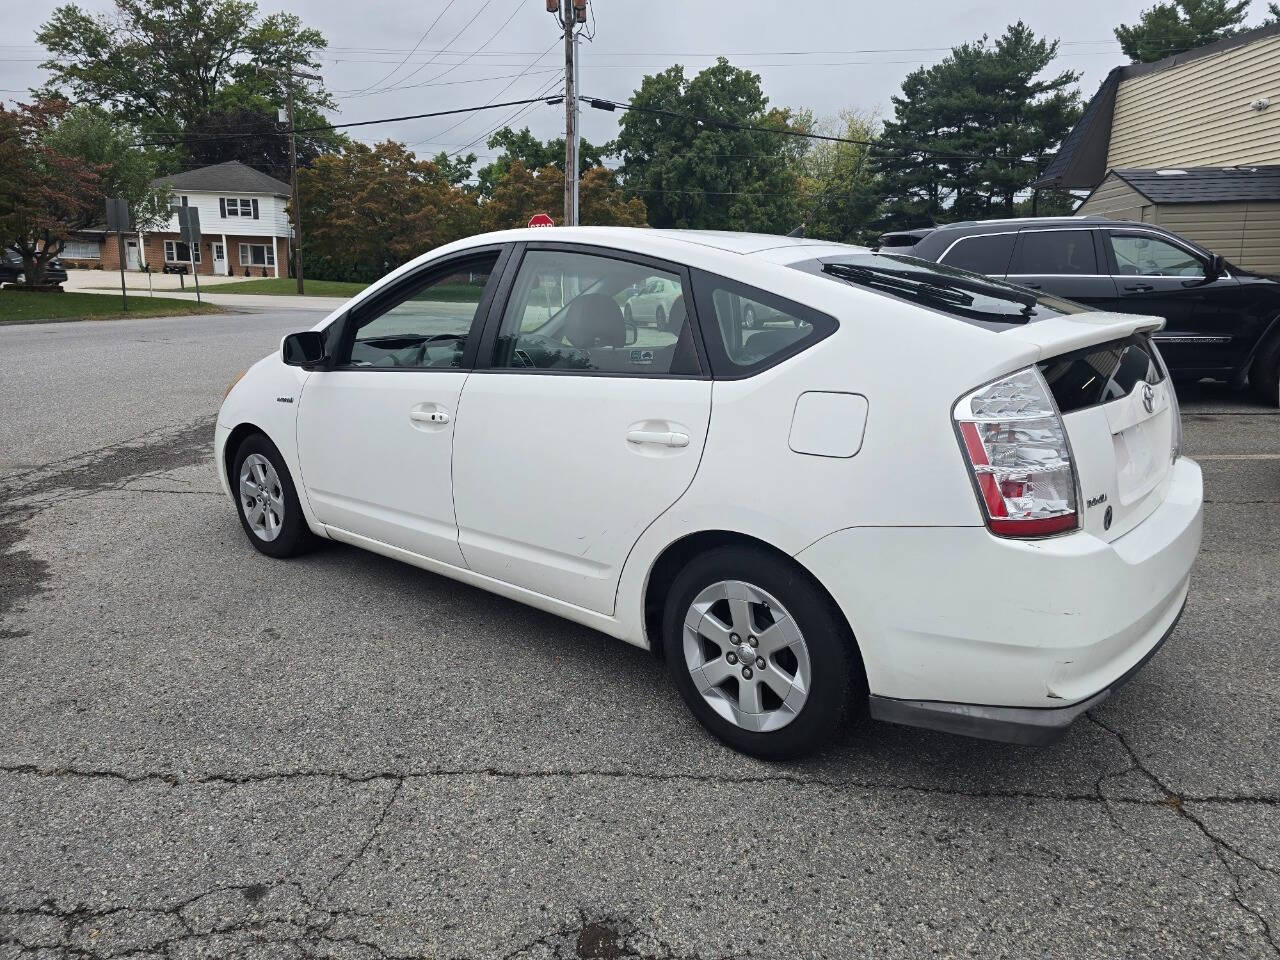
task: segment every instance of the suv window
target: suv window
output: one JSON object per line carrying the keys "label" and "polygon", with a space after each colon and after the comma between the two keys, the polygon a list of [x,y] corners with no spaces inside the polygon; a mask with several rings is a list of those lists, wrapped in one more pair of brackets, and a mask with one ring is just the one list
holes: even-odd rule
{"label": "suv window", "polygon": [[493,355],[493,367],[660,375],[701,373],[679,275],[628,260],[571,251],[533,250],[525,255],[506,306]]}
{"label": "suv window", "polygon": [[1116,262],[1118,274],[1125,275],[1189,277],[1204,277],[1204,265],[1199,259],[1187,251],[1173,244],[1146,234],[1123,234],[1111,232],[1109,236],[1111,246]]}
{"label": "suv window", "polygon": [[1004,276],[1007,272],[1017,234],[1012,232],[982,236],[972,236],[961,238],[947,251],[940,261],[950,266],[987,275]]}
{"label": "suv window", "polygon": [[461,366],[464,349],[497,257],[494,253],[406,284],[354,314],[355,326],[349,354],[338,364],[359,367],[412,368],[417,369]]}
{"label": "suv window", "polygon": [[1070,230],[1024,230],[1020,235],[1020,247],[1010,274],[1023,275],[1095,275],[1099,273],[1092,232],[1086,229]]}

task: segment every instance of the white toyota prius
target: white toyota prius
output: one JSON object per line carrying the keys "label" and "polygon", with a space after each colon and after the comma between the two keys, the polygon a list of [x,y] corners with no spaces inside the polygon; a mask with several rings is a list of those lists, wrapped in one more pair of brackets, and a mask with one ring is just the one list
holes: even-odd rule
{"label": "white toyota prius", "polygon": [[[268,556],[291,557],[321,537],[353,544],[540,608],[661,654],[694,716],[726,744],[761,757],[788,758],[812,749],[865,701],[873,718],[998,740],[1046,744],[1130,677],[1170,635],[1184,606],[1202,531],[1202,473],[1182,453],[1178,403],[1151,334],[1161,319],[1099,312],[990,279],[883,251],[777,236],[603,228],[560,228],[484,234],[437,249],[389,274],[309,331],[293,334],[231,386],[217,418],[215,461],[250,542]],[[637,325],[627,301],[659,285],[674,292],[662,324]]]}

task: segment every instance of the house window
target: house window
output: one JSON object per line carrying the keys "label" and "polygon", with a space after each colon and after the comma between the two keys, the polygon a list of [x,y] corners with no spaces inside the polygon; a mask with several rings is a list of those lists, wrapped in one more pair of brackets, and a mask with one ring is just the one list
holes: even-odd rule
{"label": "house window", "polygon": [[239,261],[241,266],[275,266],[275,254],[272,245],[239,243]]}
{"label": "house window", "polygon": [[233,217],[258,219],[258,203],[256,199],[248,198],[220,197],[219,201],[221,214],[223,218]]}
{"label": "house window", "polygon": [[65,245],[61,255],[64,259],[76,259],[81,260],[100,259],[100,243],[96,241],[68,240]]}
{"label": "house window", "polygon": [[170,195],[169,205],[171,210],[175,210],[181,207],[185,207],[189,205],[189,199],[187,195]]}
{"label": "house window", "polygon": [[[165,262],[179,262],[184,263],[191,262],[190,252],[187,244],[180,241],[164,240]],[[201,262],[199,245],[196,245],[194,263]]]}

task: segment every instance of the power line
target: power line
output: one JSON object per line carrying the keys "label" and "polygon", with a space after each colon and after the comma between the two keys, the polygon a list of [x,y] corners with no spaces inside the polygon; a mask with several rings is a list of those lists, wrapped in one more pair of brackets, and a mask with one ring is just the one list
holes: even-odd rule
{"label": "power line", "polygon": [[448,0],[445,6],[420,37],[418,41],[399,64],[379,80],[360,91],[362,93],[384,82],[397,72],[409,59],[444,15],[454,4],[457,0]]}
{"label": "power line", "polygon": [[[278,135],[309,133],[444,116],[473,113],[485,110],[540,103],[558,104],[562,97],[536,97],[468,107],[339,124],[331,124],[277,131]],[[231,139],[263,136],[268,134],[259,133],[225,133],[189,135],[185,133],[169,133],[142,134],[144,136],[169,138],[169,143],[189,141]],[[145,141],[134,146],[161,146],[167,144]]]}
{"label": "power line", "polygon": [[[472,26],[493,0],[485,0],[475,12],[470,19],[445,45],[441,53],[445,51],[468,29]],[[438,54],[431,57],[408,74],[402,78],[402,82],[410,79],[415,76],[428,66],[436,61]]]}

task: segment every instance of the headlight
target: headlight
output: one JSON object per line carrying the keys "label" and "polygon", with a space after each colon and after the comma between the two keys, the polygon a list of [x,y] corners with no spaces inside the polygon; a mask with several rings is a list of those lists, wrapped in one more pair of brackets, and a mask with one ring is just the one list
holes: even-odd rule
{"label": "headlight", "polygon": [[248,371],[244,370],[237,374],[228,385],[223,395],[222,400],[224,402],[231,391],[241,379],[245,376]]}

